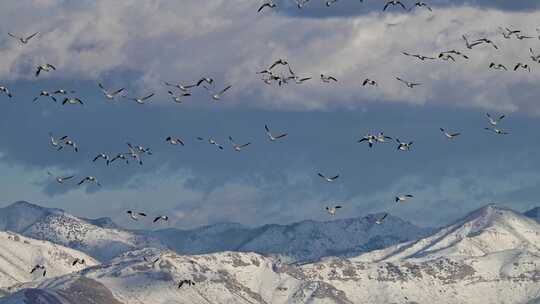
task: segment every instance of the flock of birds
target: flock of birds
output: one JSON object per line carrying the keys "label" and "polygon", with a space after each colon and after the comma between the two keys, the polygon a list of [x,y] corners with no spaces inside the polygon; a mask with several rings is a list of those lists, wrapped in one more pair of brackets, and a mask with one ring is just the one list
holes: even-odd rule
{"label": "flock of birds", "polygon": [[[193,90],[202,88],[215,101],[221,100],[233,86],[229,84],[217,87],[214,78],[204,76],[189,84],[163,82],[173,103],[181,103],[192,94]],[[258,73],[265,84],[282,86],[292,82],[299,85],[311,80],[312,76],[300,75],[294,71],[287,59],[279,58]],[[100,152],[95,155],[91,162],[104,162],[107,167],[118,161],[128,164],[132,162],[143,166],[143,158],[154,154],[151,149],[142,145],[136,145],[126,142],[126,151],[110,154]],[[62,89],[51,91],[42,90],[33,100],[34,104],[46,98],[56,103],[61,100],[61,104],[67,106],[85,106],[83,99],[75,95],[75,91]],[[121,98],[143,105],[149,103],[156,94],[152,92],[138,96],[128,96],[125,88],[109,88],[100,82],[96,85],[108,102]],[[386,135],[382,132],[366,134],[356,141],[367,144],[369,148],[388,142],[396,142],[398,151],[411,151],[414,141],[404,141]],[[402,52],[404,56],[411,57],[421,61],[434,60],[441,60],[455,62],[459,59],[468,60],[469,56],[461,51],[453,49],[444,51],[432,56]],[[74,152],[79,152],[79,143],[69,135],[56,136],[49,132],[50,146],[57,151],[69,149]],[[463,34],[464,49],[473,50],[485,45],[498,50],[499,46],[489,38],[470,39]],[[386,2],[382,8],[383,12],[392,7],[409,11],[415,8],[424,8],[432,12],[432,7],[422,1],[417,1],[409,8],[401,1],[392,0]],[[504,39],[540,39],[540,30],[536,29],[538,36],[526,35],[520,30],[505,27],[499,29]],[[499,135],[508,135],[509,133],[499,127],[506,115],[493,116],[487,112],[488,125],[485,129]],[[515,71],[521,70],[531,72],[531,64],[520,62],[508,67],[500,63],[490,62],[489,69],[508,71],[510,67]],[[35,66],[35,78],[45,73],[53,73],[58,70],[53,64],[45,63]],[[268,125],[264,125],[264,131],[268,140],[274,142],[289,136],[286,132],[274,133]],[[38,31],[27,36],[22,36],[10,33],[7,34],[24,46],[40,35]],[[171,135],[164,138],[164,143],[173,146],[185,146],[187,141],[177,135]],[[251,142],[237,142],[230,135],[228,139],[233,151],[240,152],[250,146]],[[78,179],[77,185],[92,184],[98,186],[102,186],[95,176],[85,176]],[[421,82],[411,81],[399,76],[394,79],[410,89],[422,86]],[[223,151],[225,147],[213,138],[196,137],[196,141],[205,142]],[[73,175],[59,176],[47,172],[59,184],[65,184],[77,177]],[[125,212],[130,219],[135,221],[148,216],[145,212],[129,210]],[[320,73],[319,78],[322,84],[338,83],[336,76]],[[411,194],[395,195],[395,206],[406,202],[415,197]],[[329,216],[335,216],[339,209],[343,209],[342,203],[324,207]],[[339,179],[339,174],[329,176],[320,172],[316,173],[324,182],[333,183]],[[455,140],[461,133],[440,128],[441,133],[449,140]],[[265,2],[258,8],[258,12],[278,7],[276,3],[270,0]],[[361,82],[362,86],[379,86],[378,80],[366,78]],[[0,84],[0,92],[9,98],[13,98],[13,92],[7,87]],[[154,217],[153,223],[169,221],[169,217],[165,215],[158,215]],[[44,277],[46,273],[45,265],[38,264],[32,268],[31,273],[41,270]],[[540,54],[536,54],[530,47],[531,62],[540,63]],[[295,0],[299,9],[304,8],[311,0]],[[384,212],[382,216],[376,219],[375,224],[382,225],[389,212]],[[196,285],[192,280],[182,280],[177,287]],[[73,260],[73,266],[85,263],[84,259]],[[329,7],[339,0],[328,0],[325,5]],[[159,259],[147,262],[155,264]]]}

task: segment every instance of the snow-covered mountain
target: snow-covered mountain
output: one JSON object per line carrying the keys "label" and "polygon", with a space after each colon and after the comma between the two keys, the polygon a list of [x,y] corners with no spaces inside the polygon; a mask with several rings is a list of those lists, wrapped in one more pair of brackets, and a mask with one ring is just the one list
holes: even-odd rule
{"label": "snow-covered mountain", "polygon": [[0,229],[14,231],[33,238],[42,239],[83,251],[102,261],[107,261],[124,252],[149,247],[168,248],[180,254],[200,254],[227,251],[254,252],[266,255],[280,255],[283,260],[304,262],[317,260],[327,256],[354,256],[360,253],[383,248],[403,242],[419,239],[434,231],[430,228],[421,228],[394,216],[388,215],[384,225],[376,225],[375,220],[382,215],[372,215],[365,217],[322,222],[305,221],[288,225],[267,225],[260,227],[250,228],[237,224],[224,223],[191,230],[168,229],[152,231],[132,231],[119,228],[110,218],[93,219],[78,218],[59,209],[44,208],[25,202],[18,202],[0,209]]}
{"label": "snow-covered mountain", "polygon": [[155,247],[162,248],[163,246],[159,241],[145,236],[121,229],[114,228],[114,223],[105,219],[87,220],[76,217],[58,209],[45,208],[25,202],[17,202],[4,208],[0,208],[0,230],[11,231],[36,239],[45,240],[82,251],[101,261],[105,261],[127,251],[147,247]]}
{"label": "snow-covered mountain", "polygon": [[[397,245],[351,258],[326,258],[319,262],[300,265],[283,263],[278,257],[265,257],[254,253],[226,252],[203,255],[181,256],[173,252],[148,249],[126,253],[107,264],[88,268],[80,272],[44,281],[19,285],[13,288],[19,291],[4,299],[0,303],[20,303],[23,299],[29,304],[35,304],[37,297],[49,299],[46,303],[83,304],[82,298],[70,299],[61,296],[73,293],[84,286],[86,295],[106,296],[101,303],[149,303],[232,304],[263,303],[267,304],[292,303],[328,304],[333,303],[449,303],[509,304],[532,303],[540,298],[540,225],[525,216],[510,210],[487,206],[448,226],[420,240]],[[178,289],[178,282],[191,279],[196,285],[185,284]]]}
{"label": "snow-covered mountain", "polygon": [[[37,264],[44,265],[46,270],[45,277],[48,278],[58,276],[80,270],[88,266],[92,266],[97,265],[97,261],[91,257],[81,252],[45,241],[28,238],[15,233],[5,232],[0,232],[0,287],[4,288],[18,283],[29,282],[43,279],[43,271],[40,270],[30,274],[31,269]],[[73,265],[73,262],[77,259],[84,259],[85,263]]]}
{"label": "snow-covered mountain", "polygon": [[532,209],[525,212],[524,211],[524,215],[535,220],[536,222],[540,224],[540,207],[536,207]]}

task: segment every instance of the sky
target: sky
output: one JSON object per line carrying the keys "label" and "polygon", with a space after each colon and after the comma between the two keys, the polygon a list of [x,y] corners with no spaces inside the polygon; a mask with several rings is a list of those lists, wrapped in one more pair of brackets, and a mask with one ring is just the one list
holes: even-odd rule
{"label": "sky", "polygon": [[[434,11],[391,8],[382,13],[383,0],[340,0],[327,9],[323,1],[313,0],[299,11],[293,1],[277,1],[277,8],[256,13],[263,1],[241,0],[185,0],[117,1],[21,0],[3,4],[0,21],[0,84],[9,88],[14,98],[0,94],[0,194],[2,206],[21,200],[62,209],[81,217],[111,217],[119,224],[132,228],[162,228],[145,221],[134,223],[124,213],[129,209],[170,217],[170,227],[189,228],[224,222],[235,222],[250,226],[272,223],[283,224],[310,219],[329,220],[324,206],[343,205],[336,219],[387,211],[422,226],[442,226],[490,202],[521,211],[540,205],[539,136],[540,64],[531,60],[529,48],[540,55],[539,1],[428,1]],[[203,77],[213,77],[216,90],[232,85],[219,101],[214,101],[204,88],[197,88],[180,104],[171,101],[163,82],[190,84]],[[297,75],[314,78],[300,85],[291,82],[283,86],[265,84],[257,73],[279,58],[287,59]],[[127,142],[152,148],[153,155],[143,155],[143,165],[116,162],[107,167],[103,161],[91,162],[98,153],[116,154],[127,151]],[[398,151],[396,142],[379,143],[372,148],[356,141],[366,134],[379,132],[414,144],[410,151]],[[44,97],[32,102],[41,90],[54,91],[61,88],[76,91],[69,95],[83,100],[84,105],[62,105]],[[156,94],[143,106],[122,97],[107,102],[96,83],[100,82],[112,90],[124,87],[128,97]],[[401,52],[431,56],[450,49],[462,50],[470,59],[457,58],[455,63],[438,60],[422,62]],[[50,147],[48,133],[67,135],[78,143],[80,152]],[[511,134],[501,137],[487,130],[486,112],[506,116],[499,126]],[[465,35],[471,40],[488,37],[499,46],[481,45],[468,50],[460,36]],[[533,39],[504,39],[498,27],[518,29]],[[267,123],[273,132],[290,134],[277,142],[268,141],[263,128]],[[76,186],[77,182],[86,175],[96,176],[102,185]],[[34,76],[37,64],[52,63],[58,70]],[[23,35],[39,32],[28,44],[21,44],[7,33]],[[233,150],[227,138],[231,136],[239,143],[252,143],[239,153]],[[59,185],[47,172],[57,175],[77,175],[65,184]],[[164,141],[169,135],[183,138],[185,146],[171,146]],[[399,206],[394,203],[395,195],[413,194],[415,198]],[[222,151],[196,137],[212,137],[226,148]],[[423,84],[411,90],[394,78],[396,77]],[[325,183],[316,173],[341,176],[334,183]],[[531,72],[510,70],[519,62],[530,64]],[[510,72],[488,69],[490,62],[505,64]],[[453,140],[446,139],[439,128],[462,134]],[[322,83],[319,74],[336,76],[338,83]],[[361,86],[365,78],[377,80],[378,87]]]}

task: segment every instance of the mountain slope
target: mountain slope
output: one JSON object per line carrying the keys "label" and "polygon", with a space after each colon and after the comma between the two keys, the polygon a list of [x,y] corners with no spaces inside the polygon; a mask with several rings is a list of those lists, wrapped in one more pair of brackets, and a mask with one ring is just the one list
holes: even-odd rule
{"label": "mountain slope", "polygon": [[0,209],[0,229],[16,232],[32,238],[46,240],[85,252],[101,261],[106,261],[126,251],[147,247],[164,247],[159,241],[124,230],[105,227],[110,226],[105,219],[97,220],[103,227],[95,225],[88,221],[71,215],[59,209],[52,209],[40,207],[26,202],[18,202]]}
{"label": "mountain slope", "polygon": [[[45,241],[36,240],[24,237],[17,234],[5,232],[0,232],[0,287],[7,287],[17,283],[43,279],[43,271],[38,271],[33,274],[29,272],[37,263],[46,266],[46,278],[63,275],[72,272],[80,270],[88,266],[97,265],[97,261],[91,257],[81,252]],[[78,264],[73,267],[72,263],[76,258],[85,260],[85,265]]]}
{"label": "mountain slope", "polygon": [[540,224],[540,207],[536,207],[532,209],[525,212],[524,211],[524,215],[536,221],[536,222]]}
{"label": "mountain slope", "polygon": [[[7,303],[16,297],[22,297],[29,287],[38,288],[41,292],[60,293],[82,279],[94,281],[96,286],[106,286],[117,302],[125,303],[146,303],[150,304],[181,303],[221,304],[225,303],[248,304],[308,303],[313,304],[346,303],[429,303],[452,304],[456,303],[501,304],[534,303],[540,296],[540,225],[529,219],[510,210],[487,206],[421,240],[362,255],[354,258],[326,258],[319,262],[302,265],[284,264],[276,257],[266,257],[253,253],[227,252],[203,255],[180,256],[173,252],[150,249],[127,253],[115,259],[109,264],[89,268],[81,272],[40,282],[21,285],[16,288],[22,290],[0,303]],[[178,287],[178,282],[185,279],[194,281],[195,285]],[[103,292],[97,290],[86,290],[89,294]],[[65,304],[78,304],[66,300]]]}

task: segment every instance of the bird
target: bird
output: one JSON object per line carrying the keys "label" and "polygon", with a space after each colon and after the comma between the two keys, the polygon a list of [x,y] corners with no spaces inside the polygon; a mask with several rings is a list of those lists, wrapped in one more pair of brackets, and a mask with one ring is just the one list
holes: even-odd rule
{"label": "bird", "polygon": [[[63,148],[62,141],[61,139],[56,139],[51,132],[49,132],[50,142],[52,146],[58,150],[61,150]],[[65,137],[60,137],[63,138]]]}
{"label": "bird", "polygon": [[143,162],[141,158],[140,152],[136,149],[129,143],[127,143],[129,150],[129,152],[124,154],[127,156],[129,156],[136,161],[139,165],[143,165]]}
{"label": "bird", "polygon": [[234,150],[238,152],[242,150],[244,148],[250,145],[251,143],[249,142],[245,144],[236,144],[231,136],[228,137],[232,145]]}
{"label": "bird", "polygon": [[74,266],[78,264],[83,265],[85,264],[85,259],[83,259],[75,258],[73,262],[72,261],[72,266]]}
{"label": "bird", "polygon": [[94,157],[93,162],[95,162],[100,159],[104,159],[107,163],[109,160],[109,156],[103,153],[100,153],[98,154]]}
{"label": "bird", "polygon": [[320,79],[325,83],[329,83],[331,81],[337,82],[338,81],[335,77],[331,76],[325,76],[324,74],[320,74]]}
{"label": "bird", "polygon": [[[224,150],[223,146],[217,143],[213,138],[209,138],[208,141],[208,143],[214,145],[221,150]],[[198,140],[203,141],[204,141],[204,138],[200,137],[197,137]]]}
{"label": "bird", "polygon": [[418,58],[419,60],[424,61],[427,59],[430,59],[433,60],[437,58],[433,57],[425,56],[418,54],[412,54],[405,52],[403,52],[401,53],[407,56]]}
{"label": "bird", "polygon": [[321,173],[318,173],[319,178],[320,177],[327,182],[333,182],[337,179],[338,179],[340,175],[339,174],[332,177],[327,177]]}
{"label": "bird", "polygon": [[156,217],[153,221],[153,223],[155,223],[159,221],[160,220],[162,220],[166,222],[170,219],[169,218],[168,216],[160,216]]}
{"label": "bird", "polygon": [[529,49],[529,50],[531,54],[531,57],[532,61],[540,63],[540,55],[535,54],[532,48]]}
{"label": "bird", "polygon": [[450,133],[445,130],[446,129],[440,128],[440,131],[449,139],[453,139],[460,135],[460,133]]}
{"label": "bird", "polygon": [[388,213],[385,213],[384,215],[375,221],[375,224],[379,225],[383,224],[384,221],[388,215]]}
{"label": "bird", "polygon": [[49,97],[55,102],[57,102],[56,98],[49,92],[47,91],[42,90],[44,91],[41,91],[39,95],[33,99],[33,102],[37,102],[38,99],[43,96],[44,97]]}
{"label": "bird", "polygon": [[343,207],[339,205],[335,205],[337,206],[330,207],[328,206],[325,208],[328,213],[332,216],[336,216],[335,215],[337,211],[337,209],[339,209]]}
{"label": "bird", "polygon": [[12,95],[10,91],[6,86],[0,85],[0,92],[4,93],[6,95],[10,98],[12,98]]}
{"label": "bird", "polygon": [[512,35],[516,35],[522,31],[520,30],[512,30],[506,27],[504,29],[500,27],[499,28],[504,38],[509,39],[510,39]]}
{"label": "bird", "polygon": [[298,9],[302,9],[310,0],[295,0]]}
{"label": "bird", "polygon": [[440,53],[438,57],[439,58],[446,61],[452,60],[454,62],[456,61],[454,57],[452,55],[445,53]]}
{"label": "bird", "polygon": [[63,136],[58,140],[63,141],[64,146],[65,145],[70,146],[75,150],[73,151],[77,152],[79,151],[77,143],[71,139],[67,136]]}
{"label": "bird", "polygon": [[191,93],[182,93],[178,95],[177,95],[173,92],[172,91],[168,91],[168,94],[171,95],[172,100],[177,103],[182,103],[182,97],[191,96]]}
{"label": "bird", "polygon": [[378,86],[377,82],[374,80],[372,80],[368,78],[367,78],[363,81],[362,86],[370,85],[373,86]]}
{"label": "bird", "polygon": [[164,140],[168,143],[172,145],[180,145],[184,146],[185,145],[183,141],[179,138],[177,137],[169,136]]}
{"label": "bird", "polygon": [[129,99],[134,101],[139,104],[145,104],[145,101],[149,99],[154,96],[154,93],[151,93],[145,96],[140,97],[128,98]]}
{"label": "bird", "polygon": [[[452,54],[460,56],[466,59],[469,59],[469,57],[465,54],[461,52],[454,49],[447,51],[440,52],[442,53],[440,54]],[[438,56],[441,57],[441,55]]]}
{"label": "bird", "polygon": [[178,283],[178,288],[180,288],[185,285],[190,286],[195,286],[195,282],[194,282],[191,280],[183,280]]}
{"label": "bird", "polygon": [[356,142],[360,143],[366,141],[368,142],[368,145],[371,149],[373,146],[377,141],[377,137],[374,135],[368,134]]}
{"label": "bird", "polygon": [[387,140],[386,139],[392,140],[392,137],[386,136],[385,136],[383,132],[380,132],[379,134],[375,136],[376,141],[379,142],[383,143]]}
{"label": "bird", "polygon": [[101,89],[103,94],[104,94],[105,98],[109,100],[113,100],[118,94],[125,90],[125,88],[121,88],[115,91],[111,91],[111,92],[105,89],[105,87],[100,83],[98,83],[99,88]]}
{"label": "bird", "polygon": [[195,84],[189,85],[183,85],[179,83],[177,84],[173,84],[168,82],[164,82],[165,85],[168,86],[177,88],[182,91],[185,92],[186,92],[190,89],[198,85]]}
{"label": "bird", "polygon": [[407,143],[406,142],[402,142],[398,139],[396,139],[398,145],[397,149],[403,151],[409,151],[411,146],[413,145],[413,143],[412,141]]}
{"label": "bird", "polygon": [[489,68],[490,68],[498,70],[503,70],[507,71],[508,69],[502,64],[497,64],[493,62],[491,62],[489,66]]}
{"label": "bird", "polygon": [[465,42],[466,46],[468,49],[472,49],[473,47],[482,43],[481,41],[474,41],[471,43],[469,43],[469,42],[465,35],[462,35],[462,37]]}
{"label": "bird", "polygon": [[198,87],[204,82],[205,82],[210,85],[213,85],[214,83],[214,79],[212,78],[206,77],[202,77],[204,78],[199,79],[196,84],[197,88]]}
{"label": "bird", "polygon": [[35,271],[40,269],[43,270],[42,276],[45,277],[46,275],[46,269],[44,265],[38,264],[36,265],[32,268],[30,272],[31,274],[35,272]]}
{"label": "bird", "polygon": [[[66,181],[71,179],[75,177],[76,176],[70,175],[72,176],[67,176],[63,177],[59,176],[56,176],[55,179],[57,183],[62,184]],[[50,176],[52,176],[54,175],[50,172],[48,172],[46,173]]]}
{"label": "bird", "polygon": [[135,212],[131,210],[129,210],[125,212],[130,216],[130,218],[133,220],[137,221],[139,216],[144,217],[146,217],[146,214],[142,212]]}
{"label": "bird", "polygon": [[432,11],[432,8],[426,3],[422,1],[417,1],[414,5],[414,6],[409,9],[409,11],[412,10],[413,7],[422,8],[422,7],[428,9],[430,11]]}
{"label": "bird", "polygon": [[507,135],[511,133],[505,131],[501,129],[499,129],[495,127],[485,127],[487,128],[483,128],[490,131],[493,131],[495,134],[500,135]]}
{"label": "bird", "polygon": [[531,72],[530,66],[528,64],[524,64],[520,62],[516,64],[513,70],[515,71],[519,68],[526,70],[529,72]]}
{"label": "bird", "polygon": [[83,183],[88,182],[96,184],[96,185],[101,187],[101,185],[98,181],[96,177],[92,176],[88,176],[84,178],[78,183],[78,185],[82,185]]}
{"label": "bird", "polygon": [[421,85],[421,83],[415,83],[407,81],[404,80],[399,77],[396,77],[397,80],[403,83],[409,88],[415,88],[413,87]]}
{"label": "bird", "polygon": [[[276,66],[281,65],[285,66],[289,66],[288,60],[284,59],[281,58],[276,60],[270,65],[270,67],[264,71],[260,72],[262,73],[266,71],[267,72],[268,72],[275,68]],[[295,73],[290,73],[293,74]]]}
{"label": "bird", "polygon": [[62,105],[67,105],[65,104],[71,105],[75,105],[77,104],[84,105],[83,101],[81,99],[72,97],[68,97],[70,98],[65,98],[62,103]]}
{"label": "bird", "polygon": [[38,77],[40,75],[41,71],[48,72],[55,70],[56,70],[55,66],[52,65],[48,63],[44,63],[46,64],[42,64],[38,66],[37,65],[35,76]]}
{"label": "bird", "polygon": [[54,94],[58,94],[62,95],[73,94],[76,92],[74,91],[70,91],[63,89],[59,89],[52,93]]}
{"label": "bird", "polygon": [[131,145],[131,143],[127,142],[128,147],[130,150],[131,151],[135,151],[141,154],[153,155],[152,154],[152,152],[150,148],[146,148],[140,145],[136,145],[136,146]]}
{"label": "bird", "polygon": [[476,42],[484,43],[492,45],[495,49],[498,49],[498,47],[494,42],[489,39],[485,38],[480,38],[482,39],[478,39],[473,42],[473,43]]}
{"label": "bird", "polygon": [[225,87],[225,88],[218,92],[216,92],[212,89],[208,87],[205,86],[203,87],[213,94],[211,95],[214,100],[220,100],[223,94],[233,86],[231,85],[229,85]]}
{"label": "bird", "polygon": [[8,34],[9,36],[18,40],[23,44],[27,44],[32,38],[39,34],[39,32],[36,32],[28,36],[24,37],[13,34],[8,32]]}
{"label": "bird", "polygon": [[401,203],[405,202],[411,198],[415,197],[414,196],[409,194],[405,195],[397,196],[395,198],[395,202],[397,203]]}
{"label": "bird", "polygon": [[518,34],[517,33],[516,37],[518,40],[531,39],[535,38],[536,37],[529,36]]}
{"label": "bird", "polygon": [[126,153],[119,153],[109,160],[106,161],[106,164],[109,165],[113,163],[115,161],[120,159],[126,161],[126,164],[129,164],[129,160]]}
{"label": "bird", "polygon": [[392,5],[393,7],[397,5],[399,5],[405,10],[407,10],[406,6],[400,1],[398,0],[390,0],[389,2],[388,0],[383,8],[383,12],[384,11],[388,8],[388,6]]}
{"label": "bird", "polygon": [[338,1],[339,0],[329,0],[327,1],[326,2],[326,6],[329,7],[334,3]]}
{"label": "bird", "polygon": [[294,79],[296,84],[300,84],[304,83],[304,82],[312,79],[312,77],[306,77],[302,78],[295,76],[294,75]]}
{"label": "bird", "polygon": [[267,1],[269,2],[265,2],[262,6],[259,7],[258,12],[261,12],[264,8],[268,7],[269,8],[276,8],[277,6],[274,2],[270,1]]}
{"label": "bird", "polygon": [[490,113],[486,113],[486,115],[488,119],[490,125],[493,126],[497,126],[506,116],[504,114],[497,117],[493,117]]}
{"label": "bird", "polygon": [[287,133],[283,133],[279,135],[275,136],[272,134],[268,126],[269,125],[265,125],[265,131],[267,136],[270,141],[275,141],[288,135]]}

